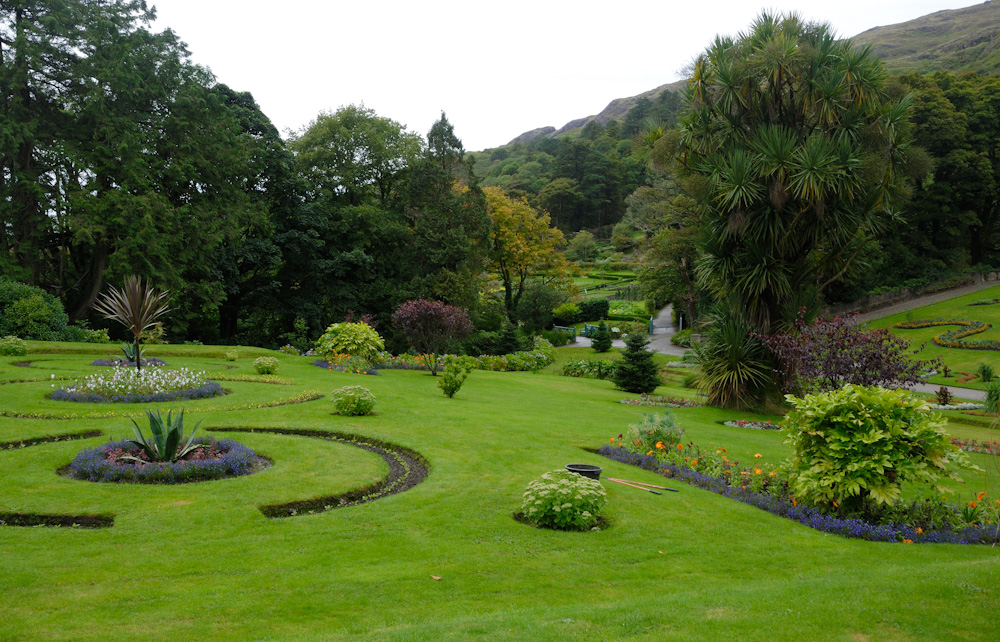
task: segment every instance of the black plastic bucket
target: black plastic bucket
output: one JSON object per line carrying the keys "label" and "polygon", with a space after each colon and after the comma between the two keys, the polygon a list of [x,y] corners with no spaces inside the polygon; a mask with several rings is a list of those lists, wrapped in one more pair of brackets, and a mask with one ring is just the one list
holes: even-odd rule
{"label": "black plastic bucket", "polygon": [[590,479],[599,480],[602,470],[600,466],[585,464],[569,464],[564,467],[567,471],[579,474]]}

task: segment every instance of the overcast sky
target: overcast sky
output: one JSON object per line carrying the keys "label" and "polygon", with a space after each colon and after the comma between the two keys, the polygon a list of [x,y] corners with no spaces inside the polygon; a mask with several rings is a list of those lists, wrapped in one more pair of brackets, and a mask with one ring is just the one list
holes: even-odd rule
{"label": "overcast sky", "polygon": [[558,127],[573,119],[598,113],[614,98],[635,95],[681,78],[682,69],[719,34],[734,34],[746,28],[763,7],[797,11],[809,19],[830,22],[840,36],[851,36],[876,26],[903,22],[932,12],[979,4],[968,0],[855,0],[752,3],[740,0],[669,1],[625,0],[606,2],[547,0],[490,2],[433,0],[149,0],[159,12],[154,29],[172,28],[189,46],[194,62],[209,67],[220,81],[239,91],[249,91],[279,130],[300,130],[322,111],[361,103],[423,135],[444,110],[469,151],[503,145],[524,131],[548,125]]}

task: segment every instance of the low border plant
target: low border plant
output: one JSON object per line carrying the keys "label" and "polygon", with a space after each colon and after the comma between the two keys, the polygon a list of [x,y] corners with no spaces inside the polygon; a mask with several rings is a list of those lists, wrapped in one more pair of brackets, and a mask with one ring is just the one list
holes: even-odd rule
{"label": "low border plant", "polygon": [[0,339],[0,355],[5,356],[26,356],[28,353],[28,345],[24,340],[12,335],[7,335]]}
{"label": "low border plant", "polygon": [[344,386],[333,391],[332,396],[336,413],[343,416],[364,416],[373,414],[376,401],[375,395],[368,389],[361,386]]}
{"label": "low border plant", "polygon": [[259,374],[264,375],[269,375],[276,374],[279,368],[280,364],[277,358],[268,356],[262,356],[255,359],[253,363],[254,370]]}
{"label": "low border plant", "polygon": [[599,514],[607,501],[607,495],[600,482],[575,473],[557,470],[543,475],[529,483],[522,497],[522,515],[526,521],[540,527],[562,530],[588,530],[597,526]]}

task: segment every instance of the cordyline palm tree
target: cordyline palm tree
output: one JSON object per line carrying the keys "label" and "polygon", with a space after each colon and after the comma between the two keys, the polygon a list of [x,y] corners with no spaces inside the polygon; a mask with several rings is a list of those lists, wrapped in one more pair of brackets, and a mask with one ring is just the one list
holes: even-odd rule
{"label": "cordyline palm tree", "polygon": [[[812,309],[826,287],[843,276],[864,247],[895,215],[893,208],[907,188],[900,167],[907,153],[909,98],[895,96],[886,83],[887,73],[870,49],[837,38],[828,25],[805,22],[796,16],[762,13],[748,31],[735,38],[719,38],[696,60],[687,91],[688,108],[679,125],[678,159],[684,170],[707,178],[710,187],[703,196],[707,238],[698,271],[701,284],[749,323],[751,333],[770,334],[792,325],[801,306]],[[745,338],[734,336],[732,322],[725,332],[737,353]],[[739,393],[760,397],[750,384]],[[731,404],[734,388],[722,395]],[[729,378],[719,370],[720,382]]]}
{"label": "cordyline palm tree", "polygon": [[157,292],[148,283],[144,284],[138,276],[130,276],[125,279],[124,285],[120,290],[112,286],[95,302],[95,309],[109,319],[119,322],[133,333],[137,372],[141,370],[140,345],[141,334],[155,325],[157,318],[169,310],[167,303],[168,291]]}

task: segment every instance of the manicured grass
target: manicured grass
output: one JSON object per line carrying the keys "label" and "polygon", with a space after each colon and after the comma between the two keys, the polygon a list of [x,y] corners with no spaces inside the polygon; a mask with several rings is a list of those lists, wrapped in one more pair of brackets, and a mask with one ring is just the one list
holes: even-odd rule
{"label": "manicured grass", "polygon": [[[0,640],[436,640],[993,640],[1000,620],[1000,551],[981,546],[877,544],[827,535],[690,486],[659,497],[607,482],[609,529],[600,532],[568,533],[537,530],[512,520],[527,482],[567,463],[597,463],[607,475],[655,483],[663,478],[588,454],[650,409],[624,406],[610,382],[556,376],[555,365],[538,374],[474,371],[454,400],[445,398],[427,373],[389,370],[376,377],[331,372],[311,366],[309,358],[280,355],[278,376],[292,385],[226,382],[228,397],[186,403],[207,434],[226,426],[316,428],[361,434],[412,448],[429,460],[430,476],[404,493],[346,509],[273,520],[264,517],[256,506],[361,488],[386,472],[379,457],[341,444],[274,434],[228,434],[275,460],[272,468],[248,477],[176,486],[101,485],[66,479],[54,473],[81,449],[130,434],[131,422],[121,417],[58,420],[0,417],[0,442],[96,429],[106,436],[0,452],[0,511],[114,512],[115,527],[100,530],[0,527]],[[674,410],[689,440],[726,447],[735,458],[759,453],[775,464],[789,455],[777,432],[727,428],[718,422],[755,416],[704,408]],[[30,354],[37,367],[25,369],[8,365],[22,359],[0,358],[0,380],[87,374],[90,360],[109,354],[109,348],[79,345],[69,354]],[[141,408],[67,408],[43,398],[49,382],[0,384],[0,409],[31,413],[141,412]],[[252,351],[227,372],[220,347],[157,346],[155,354],[176,366],[252,375]],[[364,385],[378,397],[375,417],[333,416],[329,391],[346,384]],[[306,403],[257,409],[245,405],[314,390],[328,397]],[[985,487],[996,498],[996,472],[968,475],[960,500]],[[960,436],[994,440],[996,430],[955,425]],[[558,359],[600,356],[589,349],[558,349]],[[656,391],[660,394],[694,397],[675,382]]]}
{"label": "manicured grass", "polygon": [[926,359],[940,356],[953,373],[947,378],[940,374],[929,379],[930,383],[982,389],[986,386],[978,379],[956,384],[960,371],[974,373],[979,363],[991,364],[1000,375],[1000,351],[975,350],[941,347],[932,343],[933,337],[959,326],[942,326],[919,329],[898,329],[893,326],[901,321],[943,318],[953,318],[984,321],[992,325],[991,329],[970,338],[977,340],[1000,340],[1000,304],[972,306],[968,304],[978,300],[1000,298],[1000,285],[931,305],[878,319],[868,324],[874,328],[888,328],[894,333],[911,342],[911,346],[916,349],[923,345],[915,358]]}

